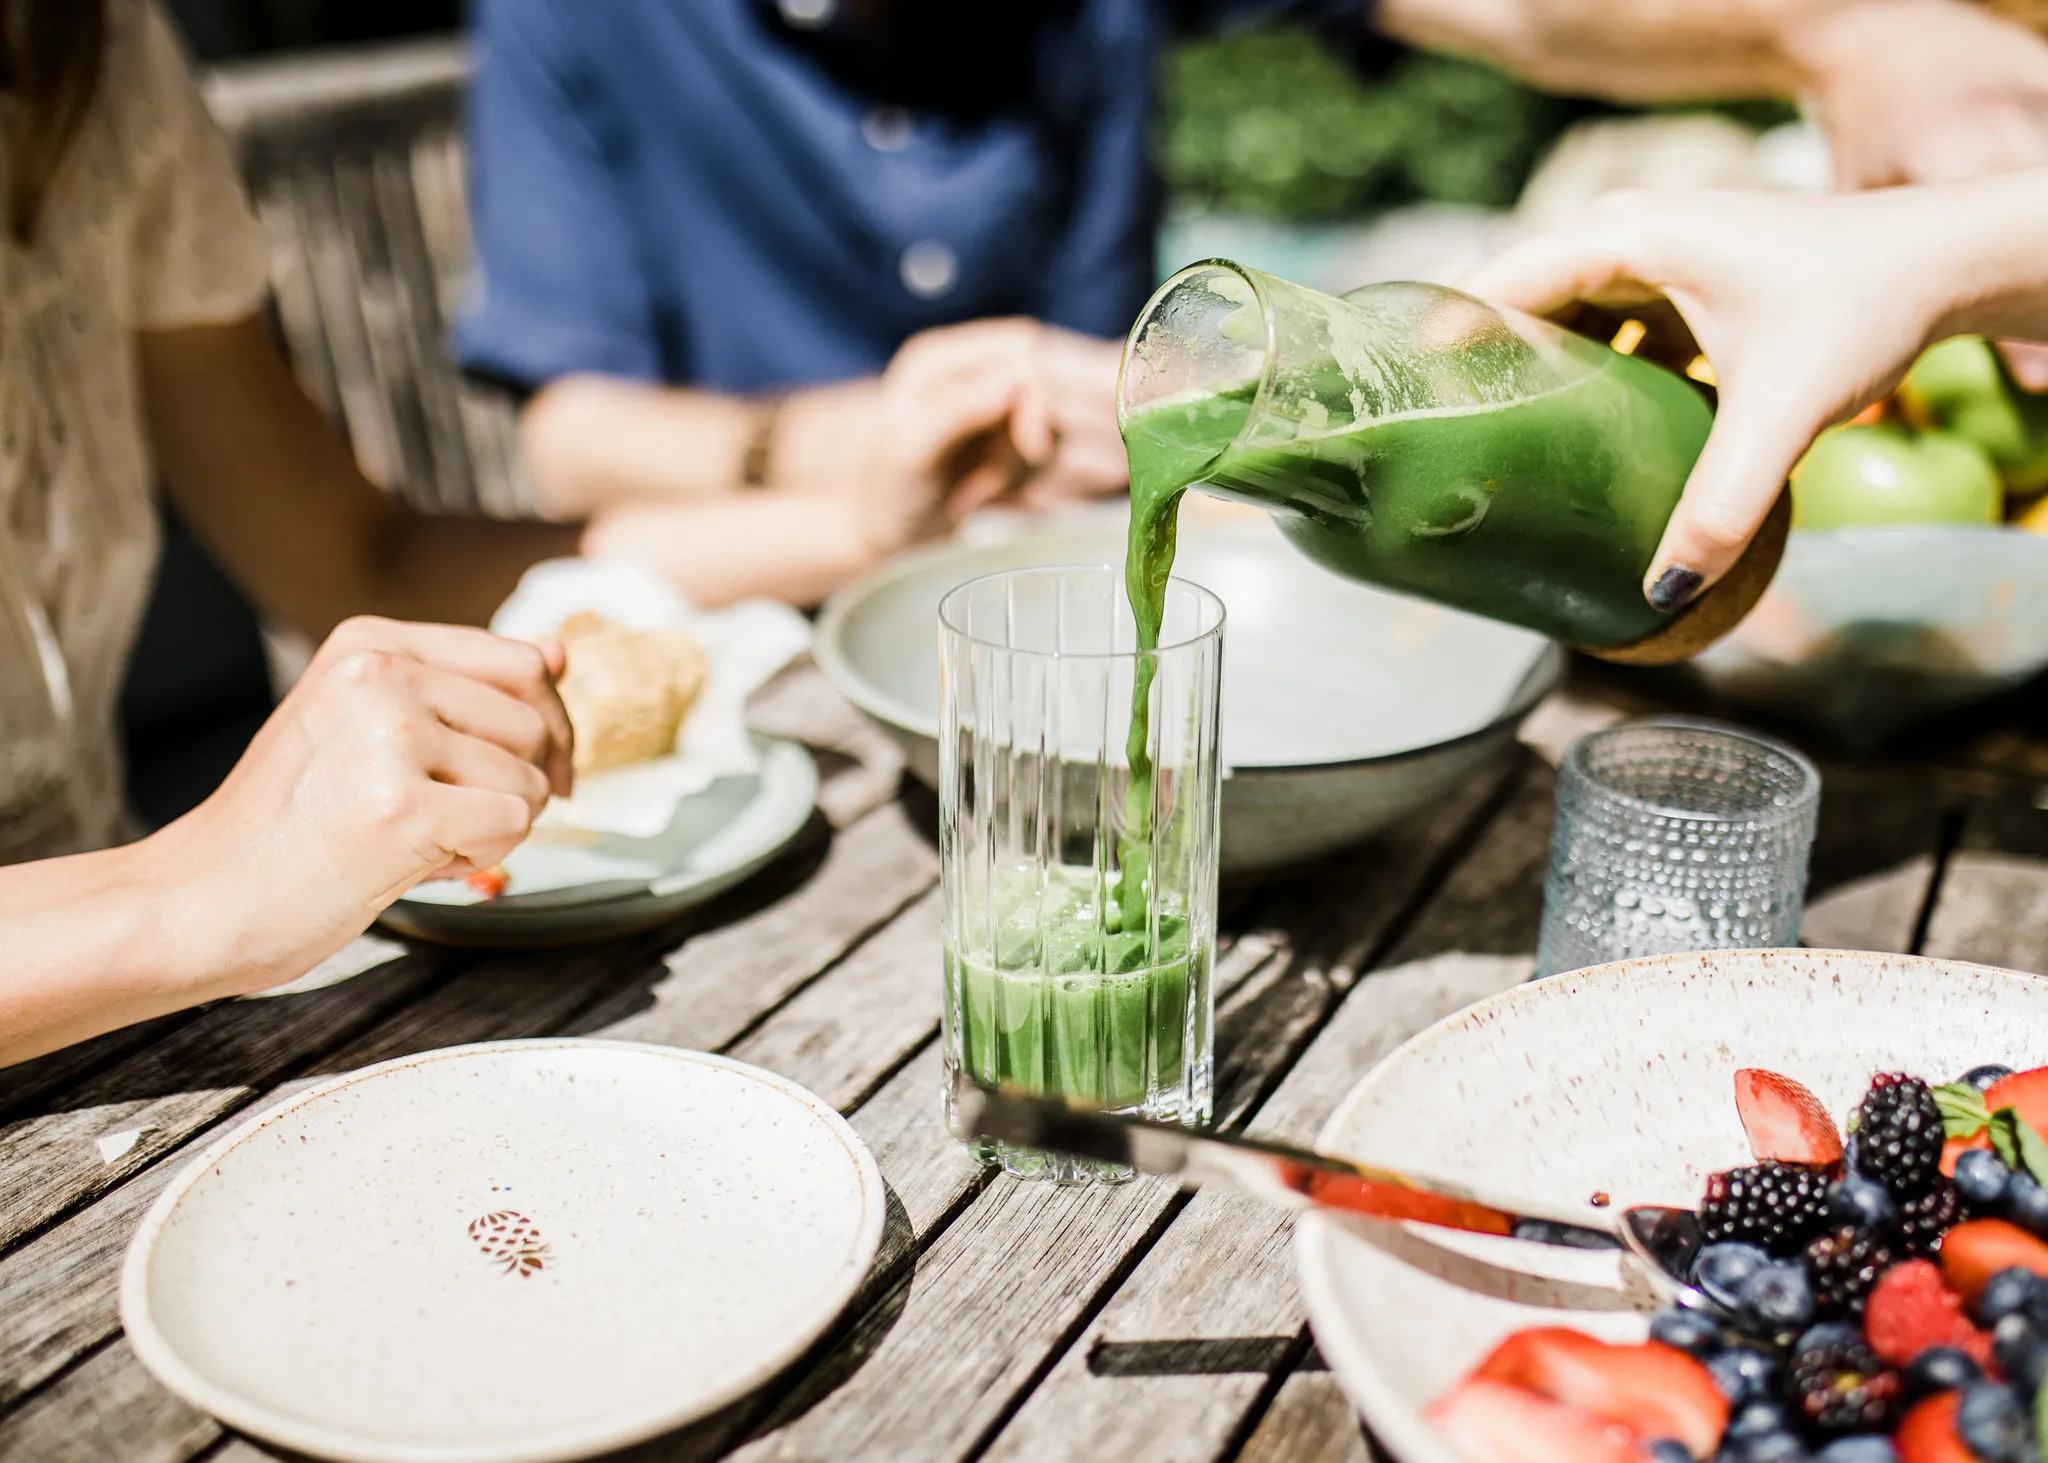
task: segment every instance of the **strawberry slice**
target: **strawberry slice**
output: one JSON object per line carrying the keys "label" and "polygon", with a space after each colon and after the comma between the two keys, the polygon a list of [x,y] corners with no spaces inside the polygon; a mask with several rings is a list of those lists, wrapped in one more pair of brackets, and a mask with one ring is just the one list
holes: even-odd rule
{"label": "strawberry slice", "polygon": [[1959,1158],[1965,1152],[1976,1150],[1989,1150],[1992,1146],[1988,1131],[1981,1130],[1967,1138],[1951,1138],[1945,1141],[1940,1162],[1940,1171],[1945,1177],[1953,1178]]}
{"label": "strawberry slice", "polygon": [[510,874],[500,865],[474,871],[466,879],[467,886],[487,900],[494,900],[502,895],[510,883]]}
{"label": "strawberry slice", "polygon": [[1762,1069],[1739,1069],[1734,1075],[1735,1101],[1754,1157],[1760,1162],[1773,1160],[1827,1166],[1841,1162],[1844,1145],[1837,1127],[1824,1106],[1810,1090],[1789,1077]]}
{"label": "strawberry slice", "polygon": [[1903,1463],[1977,1463],[1975,1456],[1961,1441],[1954,1423],[1960,1396],[1952,1390],[1930,1397],[1910,1410],[1899,1425],[1893,1440]]}
{"label": "strawberry slice", "polygon": [[1557,1402],[1622,1426],[1647,1439],[1675,1438],[1699,1457],[1712,1456],[1728,1419],[1728,1404],[1707,1369],[1694,1358],[1664,1344],[1614,1345],[1566,1328],[1533,1328],[1508,1336],[1473,1374],[1476,1378],[1513,1383]]}
{"label": "strawberry slice", "polygon": [[1631,1432],[1506,1382],[1470,1376],[1430,1405],[1424,1415],[1466,1463],[1635,1463],[1639,1456]]}
{"label": "strawberry slice", "polygon": [[2001,1270],[2016,1266],[2048,1277],[2048,1246],[2016,1226],[2001,1220],[1984,1219],[1957,1224],[1946,1233],[1940,1248],[1941,1269],[1966,1303],[1973,1303],[1984,1285]]}
{"label": "strawberry slice", "polygon": [[1999,1080],[1984,1092],[1986,1108],[1993,1113],[2008,1107],[2014,1108],[2022,1119],[2038,1133],[2048,1138],[2048,1066],[2021,1072]]}
{"label": "strawberry slice", "polygon": [[1865,1330],[1872,1349],[1894,1366],[1905,1366],[1933,1346],[1953,1346],[1965,1351],[1984,1368],[1990,1366],[1991,1337],[1974,1326],[1964,1312],[1962,1300],[1944,1278],[1941,1269],[1928,1260],[1913,1260],[1893,1266],[1879,1278],[1866,1303]]}

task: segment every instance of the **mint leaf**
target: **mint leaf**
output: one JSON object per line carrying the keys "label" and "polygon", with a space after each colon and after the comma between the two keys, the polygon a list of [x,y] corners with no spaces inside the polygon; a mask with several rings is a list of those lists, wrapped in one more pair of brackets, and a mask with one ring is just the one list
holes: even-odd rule
{"label": "mint leaf", "polygon": [[2018,1152],[2028,1172],[2039,1182],[2048,1183],[2048,1142],[2012,1109],[2001,1109],[2000,1117],[2011,1117]]}
{"label": "mint leaf", "polygon": [[1981,1131],[1990,1120],[1990,1114],[1981,1090],[1968,1083],[1955,1083],[1933,1088],[1933,1095],[1942,1116],[1946,1138],[1967,1138]]}
{"label": "mint leaf", "polygon": [[2034,1405],[2034,1427],[2040,1463],[2048,1463],[2048,1387],[2042,1387],[2037,1392]]}
{"label": "mint leaf", "polygon": [[2024,1167],[2017,1131],[2019,1120],[2015,1110],[2007,1108],[1992,1114],[1988,1127],[1990,1141],[1999,1158],[2009,1167],[2017,1171]]}

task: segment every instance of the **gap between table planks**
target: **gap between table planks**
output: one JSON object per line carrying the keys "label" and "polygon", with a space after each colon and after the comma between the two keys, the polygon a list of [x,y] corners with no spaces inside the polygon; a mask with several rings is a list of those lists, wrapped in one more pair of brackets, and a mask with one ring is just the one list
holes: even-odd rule
{"label": "gap between table planks", "polygon": [[[822,835],[755,884],[705,911],[726,921],[662,957],[689,923],[631,941],[567,953],[490,955],[425,949],[342,985],[280,1001],[225,1003],[191,1017],[158,1044],[112,1062],[82,1085],[35,1096],[41,1111],[0,1130],[0,1234],[16,1247],[0,1261],[0,1406],[20,1399],[115,1332],[114,1275],[126,1235],[168,1173],[147,1165],[251,1104],[285,1073],[294,1087],[317,1071],[338,1071],[425,1047],[575,1029],[594,1003],[621,1020],[616,1035],[716,1047],[729,1044],[935,883],[937,863],[928,843],[887,799],[892,748],[866,741],[845,719],[823,716],[819,735],[827,747],[853,748],[826,782],[820,805],[850,824],[817,857]],[[149,1127],[118,1161],[103,1163],[92,1139],[114,1129]],[[666,1004],[680,1015],[663,1029],[661,995],[674,990],[692,998]],[[233,1074],[231,1085],[193,1087],[194,1074]],[[778,704],[804,702],[806,670]],[[0,1423],[0,1456],[7,1455],[9,1423]]]}
{"label": "gap between table planks", "polygon": [[[957,1227],[962,1228],[956,1247],[962,1260],[976,1255],[991,1268],[1017,1236],[1020,1215],[1031,1207],[990,1200],[991,1192],[1015,1193],[1019,1185],[986,1186],[978,1172],[938,1134],[932,1118],[936,1060],[929,1043],[930,1023],[905,1020],[893,1033],[879,1032],[867,1056],[850,1051],[872,1027],[864,1018],[849,1022],[835,1014],[841,978],[848,977],[849,999],[873,1011],[891,1011],[890,989],[900,993],[930,987],[928,953],[919,957],[920,939],[906,914],[868,942],[876,951],[863,962],[849,958],[824,980],[783,997],[783,1002],[768,1019],[757,1018],[743,1036],[741,1054],[795,1071],[798,1078],[814,1058],[837,1066],[820,1068],[821,1077],[844,1084],[830,1095],[840,1103],[857,1102],[878,1082],[879,1087],[855,1113],[855,1123],[874,1143],[908,1216],[909,1239],[897,1266],[922,1244],[934,1247],[924,1263],[927,1270],[948,1256],[938,1248]],[[1457,864],[1449,881],[1411,925],[1397,952],[1404,958],[1441,937],[1464,936],[1456,945],[1526,950],[1533,939],[1534,902],[1529,898],[1531,868],[1540,876],[1541,809],[1550,797],[1546,773],[1537,772],[1526,779],[1515,797],[1491,819],[1478,841]],[[973,1456],[992,1438],[997,1450],[1016,1446],[1005,1442],[998,1425],[1024,1426],[1032,1416],[1035,1400],[1028,1391],[1041,1375],[1049,1375],[1048,1386],[1057,1385],[1074,1351],[1067,1343],[1082,1335],[1095,1309],[1115,1291],[1118,1299],[1103,1315],[1105,1320],[1125,1314],[1123,1292],[1117,1289],[1130,1267],[1132,1294],[1152,1261],[1145,1251],[1166,1236],[1154,1253],[1169,1255],[1177,1232],[1210,1200],[1200,1196],[1183,1212],[1178,1202],[1157,1196],[1144,1202],[1159,1205],[1151,1224],[1104,1223],[1098,1218],[1067,1237],[1077,1245],[1124,1250],[1112,1265],[1083,1266],[1082,1285],[1059,1284],[1048,1301],[1041,1284],[1030,1299],[1041,1304],[1040,1322],[1026,1329],[1040,1349],[1036,1363],[1025,1368],[1022,1383],[995,1407],[995,1425],[968,1439],[966,1447],[933,1449],[933,1456]],[[166,1396],[135,1380],[135,1365],[119,1343],[91,1357],[35,1403],[66,1404],[25,1408],[18,1421],[39,1425],[17,1429],[14,1419],[0,1429],[0,1453],[12,1450],[6,1435],[15,1434],[15,1444],[50,1443],[65,1437],[123,1443],[109,1452],[95,1444],[84,1456],[187,1457],[192,1453],[193,1419]],[[1257,1046],[1276,1028],[1287,1028],[1269,991],[1279,986],[1295,999],[1300,993],[1282,986],[1270,957],[1288,946],[1285,932],[1278,940],[1254,927],[1232,953],[1241,989],[1253,988],[1253,997],[1227,996],[1218,1049],[1223,1072],[1223,1109],[1243,1112],[1286,1066],[1240,1051]],[[1290,1436],[1298,1426],[1322,1430],[1317,1436],[1357,1436],[1347,1408],[1337,1399],[1335,1417],[1316,1414],[1314,1402],[1336,1397],[1327,1377],[1295,1369],[1281,1381],[1271,1367],[1256,1376],[1255,1395],[1236,1426],[1252,1429],[1244,1445],[1248,1457],[1271,1445],[1277,1427]],[[857,1430],[812,1424],[809,1433],[800,1431],[820,1409],[796,1418],[792,1427],[762,1439],[754,1450],[768,1456],[814,1456],[805,1439],[822,1453],[858,1455]],[[821,1403],[822,1408],[858,1407],[858,1399],[846,1399],[847,1388],[862,1386],[877,1358],[862,1355],[843,1338],[834,1353],[823,1358],[817,1375],[845,1369],[847,1355],[863,1364],[852,1381]],[[894,1328],[881,1330],[879,1354],[905,1329],[908,1300],[929,1299],[934,1276],[921,1269],[893,1314]],[[1312,890],[1282,889],[1254,902],[1258,914],[1316,902]],[[602,1014],[609,1006],[645,1004],[650,990],[645,981],[630,981],[588,1014]],[[94,1401],[109,1402],[124,1398],[120,1411],[131,1413],[130,1422],[104,1432],[97,1428]],[[653,985],[655,1004],[632,1019],[647,1020],[672,1005],[686,1022],[699,1003],[661,1001],[666,984]],[[132,1222],[132,1215],[117,1222],[111,1212],[98,1216],[116,1247]],[[970,1289],[980,1267],[945,1271],[953,1280],[952,1292]],[[1326,1014],[1333,995],[1323,988],[1306,1002],[1316,1012],[1309,1029]],[[216,1456],[265,1456],[248,1444],[238,1442]],[[798,1385],[790,1407],[812,1400],[800,1375],[783,1379]],[[969,1423],[985,1409],[987,1397],[975,1397],[962,1415]],[[677,963],[685,963],[693,946],[718,940],[716,932],[684,946]],[[929,952],[929,916],[914,904],[911,913],[925,917],[923,950]],[[1995,850],[1993,834],[1972,832],[1976,843]],[[1223,1455],[1238,1445],[1235,1431],[1217,1445]],[[7,1296],[9,1266],[0,1265],[0,1297]],[[697,989],[708,997],[720,984],[708,980]],[[915,1041],[907,1057],[887,1049]],[[1191,1456],[1202,1456],[1199,1438],[1190,1438]],[[910,965],[925,966],[915,982],[906,973]],[[1131,1186],[1110,1196],[1141,1194],[1142,1186]],[[217,1437],[200,1418],[202,1440]],[[704,1042],[680,1028],[675,1039]],[[1313,962],[1307,962],[1308,986],[1316,984]],[[150,1395],[152,1405],[139,1408],[134,1398]],[[1000,1372],[991,1392],[1001,1393],[1005,1376]],[[132,1213],[139,1213],[147,1195],[132,1201]],[[1305,1353],[1306,1344],[1295,1337],[1294,1349]],[[661,1040],[662,1033],[651,1028],[643,1034]],[[90,1215],[112,1203],[111,1199],[86,1212]],[[1305,1456],[1283,1452],[1264,1456]]]}
{"label": "gap between table planks", "polygon": [[[761,1024],[734,1049],[741,1056],[768,1060],[812,1086],[823,1086],[811,1073],[843,1085],[825,1095],[841,1103],[857,1100],[863,1080],[883,1082],[879,1093],[855,1112],[856,1124],[869,1132],[913,1222],[933,1234],[1006,1246],[1013,1241],[1004,1221],[1051,1205],[1060,1191],[1013,1185],[985,1187],[983,1177],[935,1130],[933,1073],[888,1050],[892,1038],[864,1015],[848,1021],[838,1008],[850,1002],[857,1013],[923,1004],[924,1020],[898,1026],[892,1041],[927,1051],[937,1018],[929,910],[914,906],[871,940],[878,953],[863,960],[864,947]],[[1338,869],[1359,875],[1364,891],[1333,891],[1304,911],[1298,891],[1276,890],[1266,902],[1307,915],[1318,925],[1364,925],[1353,938],[1372,946],[1432,878],[1428,853],[1445,854],[1477,812],[1488,789],[1479,788],[1440,815],[1420,846],[1410,840],[1345,861]],[[0,1453],[10,1442],[94,1432],[103,1425],[94,1401],[110,1368],[123,1372],[136,1365],[124,1344],[116,1341],[99,1354],[118,1356],[61,1376],[0,1426]],[[1249,956],[1225,952],[1218,984],[1232,980],[1231,967],[1256,962],[1237,977],[1241,991],[1267,973],[1263,989],[1293,1005],[1303,991],[1325,993],[1307,1004],[1318,1019],[1331,991],[1349,988],[1362,952],[1350,952],[1351,965],[1295,971],[1280,955],[1288,931],[1276,939],[1244,941]],[[167,1420],[160,1436],[122,1438],[122,1456],[148,1460],[190,1457],[185,1424]],[[1046,1350],[1070,1324],[1072,1307],[1091,1298],[1087,1287],[1055,1297],[1039,1349]],[[1260,1007],[1227,999],[1220,1027],[1265,1033],[1271,1022],[1243,1018]],[[945,1273],[945,1257],[928,1251],[918,1273]],[[868,1047],[866,1063],[847,1057],[848,1044]],[[1133,1185],[1108,1195],[1112,1203],[1142,1190]],[[855,1382],[876,1373],[872,1358]],[[1058,1271],[1034,1270],[1033,1284]],[[1312,947],[1314,931],[1294,943]],[[1275,1079],[1284,1060],[1269,1060]],[[237,1440],[234,1452],[256,1447]]]}

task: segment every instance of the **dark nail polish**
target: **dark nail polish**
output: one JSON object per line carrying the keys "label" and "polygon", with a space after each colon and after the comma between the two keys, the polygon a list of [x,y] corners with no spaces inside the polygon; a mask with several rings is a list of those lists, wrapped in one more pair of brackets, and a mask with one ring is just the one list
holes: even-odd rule
{"label": "dark nail polish", "polygon": [[1683,566],[1672,565],[1648,589],[1647,598],[1652,607],[1666,614],[1674,613],[1690,602],[1700,590],[1703,580],[1699,573]]}

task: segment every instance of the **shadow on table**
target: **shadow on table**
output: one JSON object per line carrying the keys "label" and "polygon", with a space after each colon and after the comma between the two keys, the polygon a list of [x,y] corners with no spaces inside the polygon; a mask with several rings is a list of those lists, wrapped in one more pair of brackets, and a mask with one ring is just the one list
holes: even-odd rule
{"label": "shadow on table", "polygon": [[561,948],[522,950],[442,947],[406,941],[398,953],[332,985],[262,1000],[230,1000],[130,1028],[0,1072],[0,1115],[10,1120],[186,1093],[251,1086],[266,1090],[440,1047],[523,1037],[592,1034],[655,1004],[654,989],[669,975],[665,957],[687,940],[758,915],[811,879],[831,846],[831,826],[816,811],[788,850],[753,879],[662,926],[615,940]]}

